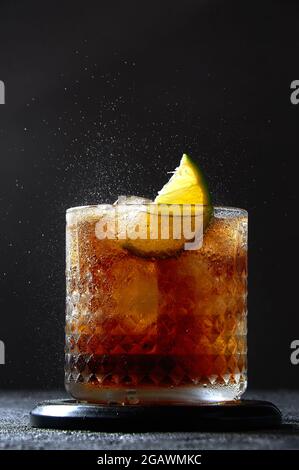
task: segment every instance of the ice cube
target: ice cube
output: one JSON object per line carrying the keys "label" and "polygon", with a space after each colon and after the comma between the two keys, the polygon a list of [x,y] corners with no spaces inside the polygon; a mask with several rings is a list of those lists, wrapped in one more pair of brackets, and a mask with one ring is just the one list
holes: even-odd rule
{"label": "ice cube", "polygon": [[113,205],[133,204],[148,204],[153,202],[150,199],[142,197],[134,196],[126,196],[122,195],[118,197],[118,198],[114,203]]}

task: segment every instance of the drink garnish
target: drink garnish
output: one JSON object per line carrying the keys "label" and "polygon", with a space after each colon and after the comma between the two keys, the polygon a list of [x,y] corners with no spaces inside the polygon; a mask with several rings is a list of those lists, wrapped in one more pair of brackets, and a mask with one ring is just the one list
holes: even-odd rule
{"label": "drink garnish", "polygon": [[[161,234],[161,225],[165,219],[165,215],[168,214],[169,209],[175,205],[181,206],[183,212],[183,205],[190,205],[191,217],[198,216],[200,207],[202,229],[205,230],[210,220],[213,213],[213,207],[211,202],[211,198],[205,178],[199,167],[187,154],[183,154],[179,167],[177,167],[169,181],[164,186],[155,199],[153,204],[148,204],[146,209],[147,215],[147,233],[150,234],[154,222],[158,225],[158,231],[159,235],[154,239],[149,236],[146,240],[137,238],[135,239],[127,239],[124,244],[124,247],[140,256],[167,257],[178,254],[183,248],[187,240],[183,233],[178,237],[174,235],[174,231],[169,231],[169,238],[165,239]],[[176,215],[172,215],[169,219],[171,223]]]}
{"label": "drink garnish", "polygon": [[159,192],[154,202],[157,204],[198,204],[203,205],[204,219],[204,230],[207,226],[213,213],[213,208],[210,194],[206,180],[203,173],[198,165],[191,157],[186,154],[183,154],[179,167],[177,167],[169,181],[167,182]]}

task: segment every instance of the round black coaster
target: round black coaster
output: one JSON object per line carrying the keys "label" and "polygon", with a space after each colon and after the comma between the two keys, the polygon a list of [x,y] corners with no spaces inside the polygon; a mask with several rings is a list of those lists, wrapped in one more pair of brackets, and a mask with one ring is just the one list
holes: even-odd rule
{"label": "round black coaster", "polygon": [[67,399],[65,400],[53,400],[44,402],[37,405],[30,414],[30,422],[33,427],[43,428],[88,430],[118,432],[178,431],[200,431],[205,430],[218,431],[227,430],[234,431],[277,427],[281,424],[282,418],[279,410],[274,404],[265,401],[245,400],[224,403],[197,405],[142,406],[134,405],[119,406],[109,405],[105,406],[86,403],[79,403],[74,400]]}

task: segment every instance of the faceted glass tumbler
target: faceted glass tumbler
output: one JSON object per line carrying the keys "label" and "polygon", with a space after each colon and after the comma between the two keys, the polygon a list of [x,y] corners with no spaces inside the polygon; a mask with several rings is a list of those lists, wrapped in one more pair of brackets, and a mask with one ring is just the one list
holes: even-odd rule
{"label": "faceted glass tumbler", "polygon": [[[98,239],[96,232],[96,225],[102,217],[112,215],[113,205],[96,205],[72,208],[67,211],[66,242],[66,282],[67,286],[65,378],[66,390],[77,399],[95,403],[142,404],[174,404],[216,402],[238,399],[246,389],[247,379],[246,355],[247,313],[247,212],[241,209],[220,207],[214,209],[214,216],[204,234],[202,248],[195,250],[183,250],[164,257],[154,256],[146,257],[133,251],[124,239]],[[132,209],[127,206],[128,215]]]}

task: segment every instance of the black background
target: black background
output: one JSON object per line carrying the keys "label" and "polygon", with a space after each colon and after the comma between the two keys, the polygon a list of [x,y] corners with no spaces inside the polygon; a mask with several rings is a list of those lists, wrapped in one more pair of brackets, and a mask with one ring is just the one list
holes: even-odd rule
{"label": "black background", "polygon": [[298,265],[296,220],[297,216],[297,172],[299,107],[290,103],[290,82],[299,78],[299,6],[297,1],[266,1],[252,2],[204,0],[44,2],[0,0],[0,78],[6,84],[6,104],[0,106],[0,221],[1,225],[0,296],[0,338],[6,344],[6,366],[0,366],[0,387],[54,387],[63,385],[64,299],[64,220],[66,207],[104,201],[112,202],[120,194],[135,194],[153,197],[168,179],[167,172],[176,167],[183,151],[189,152],[201,165],[208,178],[214,202],[243,207],[250,212],[249,343],[249,378],[251,387],[298,387],[299,368],[290,364],[290,341],[299,338],[299,318],[297,304]]}

